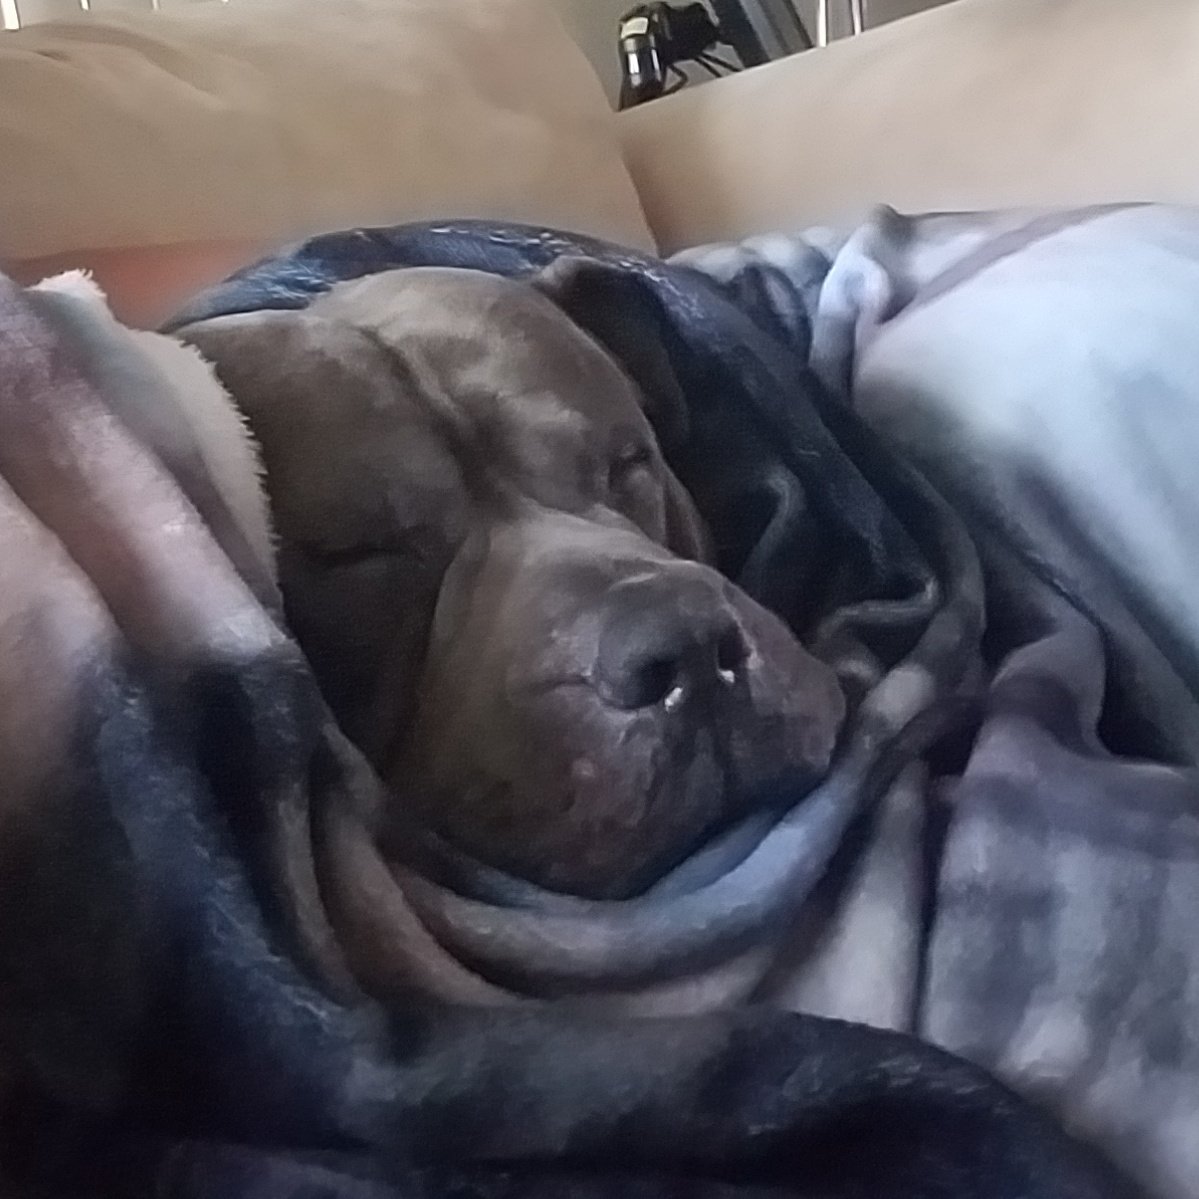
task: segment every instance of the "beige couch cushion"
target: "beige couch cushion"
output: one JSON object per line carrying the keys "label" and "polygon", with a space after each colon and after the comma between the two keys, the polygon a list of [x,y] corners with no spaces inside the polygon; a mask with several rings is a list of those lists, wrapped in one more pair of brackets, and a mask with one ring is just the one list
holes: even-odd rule
{"label": "beige couch cushion", "polygon": [[1135,199],[1199,203],[1199,4],[1192,0],[960,0],[817,50],[631,110],[619,118],[627,159],[653,230],[666,249],[780,229],[851,220],[879,201],[910,211],[1083,203]]}
{"label": "beige couch cushion", "polygon": [[646,247],[649,239],[634,190],[621,162],[611,114],[594,73],[546,4],[531,0],[236,0],[174,8],[168,13],[124,13],[32,26],[0,37],[0,262],[83,249],[274,239],[342,227],[436,217],[481,216],[563,226]]}

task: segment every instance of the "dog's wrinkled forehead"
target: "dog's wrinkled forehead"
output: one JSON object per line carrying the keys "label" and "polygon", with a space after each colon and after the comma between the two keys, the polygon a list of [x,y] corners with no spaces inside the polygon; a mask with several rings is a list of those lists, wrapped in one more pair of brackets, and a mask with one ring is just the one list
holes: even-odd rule
{"label": "dog's wrinkled forehead", "polygon": [[339,284],[301,311],[264,311],[214,318],[179,330],[207,357],[249,420],[263,450],[277,522],[284,539],[320,544],[361,538],[363,528],[378,528],[383,542],[400,526],[462,525],[470,502],[521,496],[550,507],[579,511],[599,501],[610,463],[631,460],[655,463],[661,460],[639,379],[636,384],[610,346],[583,327],[562,302],[577,280],[572,270],[515,281],[476,271],[440,268],[405,268]]}
{"label": "dog's wrinkled forehead", "polygon": [[311,316],[352,325],[398,356],[423,392],[449,397],[459,408],[492,411],[495,400],[569,400],[569,409],[583,420],[609,421],[619,419],[640,423],[642,405],[637,389],[609,352],[582,329],[535,284],[471,270],[447,268],[413,268],[382,273],[337,286],[309,306]]}

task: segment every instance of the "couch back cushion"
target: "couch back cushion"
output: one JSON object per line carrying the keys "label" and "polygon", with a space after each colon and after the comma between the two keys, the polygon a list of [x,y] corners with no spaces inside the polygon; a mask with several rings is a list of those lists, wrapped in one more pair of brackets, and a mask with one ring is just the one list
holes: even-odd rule
{"label": "couch back cushion", "polygon": [[233,0],[183,5],[164,12],[85,14],[0,35],[0,263],[21,276],[64,265],[94,267],[123,317],[131,283],[155,294],[176,260],[189,279],[206,282],[205,246],[221,267],[289,239],[332,229],[421,219],[478,216],[559,226],[647,248],[650,238],[619,150],[613,117],[596,76],[547,3],[536,0]]}
{"label": "couch back cushion", "polygon": [[1135,199],[1197,204],[1199,194],[1199,5],[1192,0],[959,0],[866,33],[623,113],[618,119],[629,165],[653,231],[666,249],[818,224],[852,222],[877,202],[912,211],[1075,205]]}

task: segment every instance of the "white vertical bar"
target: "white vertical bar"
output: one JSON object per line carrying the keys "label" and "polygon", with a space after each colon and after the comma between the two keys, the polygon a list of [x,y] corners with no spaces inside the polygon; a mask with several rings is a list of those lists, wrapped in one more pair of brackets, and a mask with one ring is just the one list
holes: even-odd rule
{"label": "white vertical bar", "polygon": [[5,30],[14,30],[20,28],[20,20],[16,0],[0,0],[0,23]]}
{"label": "white vertical bar", "polygon": [[829,0],[819,0],[817,10],[816,43],[818,47],[828,46],[829,34]]}
{"label": "white vertical bar", "polygon": [[852,33],[855,35],[862,33],[864,28],[863,7],[862,0],[849,0]]}

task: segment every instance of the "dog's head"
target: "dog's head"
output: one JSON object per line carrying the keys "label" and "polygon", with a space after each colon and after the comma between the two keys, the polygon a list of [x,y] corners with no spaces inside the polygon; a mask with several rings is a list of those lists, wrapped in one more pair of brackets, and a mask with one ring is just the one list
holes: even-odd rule
{"label": "dog's head", "polygon": [[279,570],[288,618],[343,726],[406,803],[443,836],[480,859],[554,888],[590,895],[630,894],[693,849],[704,835],[760,804],[794,794],[826,769],[843,716],[843,699],[832,672],[809,655],[777,620],[704,563],[705,537],[692,503],[664,460],[659,438],[680,435],[686,412],[650,307],[619,274],[587,263],[563,262],[530,282],[449,269],[396,270],[337,287],[301,312],[264,312],[208,320],[181,332],[205,354],[248,418],[260,442],[279,541]]}

